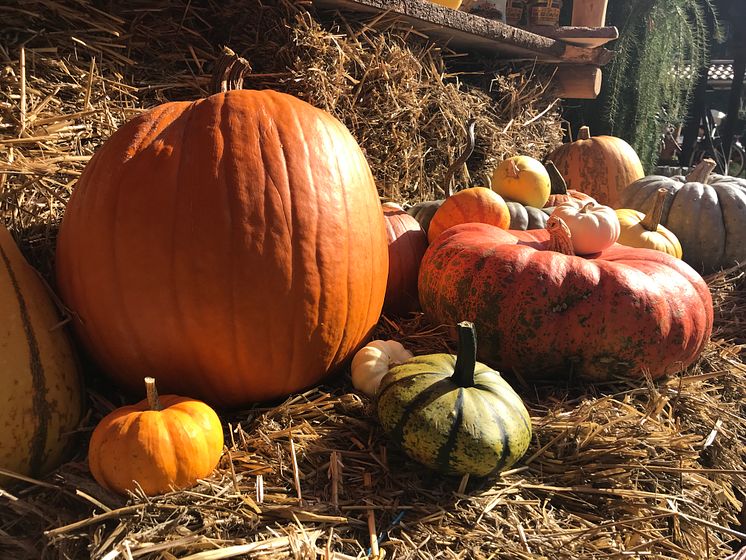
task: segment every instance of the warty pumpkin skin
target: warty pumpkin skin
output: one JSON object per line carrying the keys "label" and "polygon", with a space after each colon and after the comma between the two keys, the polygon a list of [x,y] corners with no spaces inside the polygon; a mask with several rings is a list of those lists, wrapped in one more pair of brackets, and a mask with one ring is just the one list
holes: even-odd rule
{"label": "warty pumpkin skin", "polygon": [[417,283],[420,263],[428,244],[427,236],[415,218],[408,214],[398,205],[386,202],[383,206],[383,212],[388,245],[389,267],[387,285],[384,304],[384,310],[389,313],[396,314],[405,314],[411,311],[416,311],[419,307],[417,291]]}
{"label": "warty pumpkin skin", "polygon": [[203,402],[176,395],[157,396],[154,378],[146,378],[147,398],[136,404],[119,408],[105,416],[94,429],[90,440],[88,457],[91,473],[100,485],[112,491],[123,494],[141,487],[145,494],[150,496],[194,485],[198,479],[208,476],[217,466],[223,450],[223,434],[221,422],[215,411]]}
{"label": "warty pumpkin skin", "polygon": [[622,191],[629,185],[644,176],[642,165],[634,149],[622,139],[611,136],[603,136],[591,137],[588,127],[581,127],[577,140],[559,146],[546,158],[552,160],[564,178],[569,188],[589,195],[602,204],[618,209]]}
{"label": "warty pumpkin skin", "polygon": [[[83,410],[83,387],[77,359],[65,329],[60,327],[62,319],[38,273],[27,263],[7,229],[0,225],[0,315],[3,319],[0,331],[0,375],[3,387],[0,411],[0,468],[29,476],[40,477],[59,465],[64,460],[72,435],[78,426]],[[5,481],[0,475],[0,485]]]}
{"label": "warty pumpkin skin", "polygon": [[710,173],[715,163],[704,161],[686,177],[649,176],[633,183],[623,194],[621,201],[622,207],[637,210],[647,214],[653,210],[658,189],[665,189],[670,193],[664,202],[659,222],[673,233],[680,242],[683,260],[703,274],[708,274],[746,261],[746,180]]}
{"label": "warty pumpkin skin", "polygon": [[509,468],[526,452],[532,437],[531,419],[521,399],[499,373],[476,361],[476,349],[473,323],[463,322],[458,325],[459,341],[458,355],[436,354],[416,356],[393,368],[383,377],[377,397],[377,411],[380,422],[391,439],[416,461],[445,474],[471,474],[479,476],[490,475]]}
{"label": "warty pumpkin skin", "polygon": [[57,250],[57,278],[62,298],[75,315],[74,326],[85,346],[113,379],[127,390],[137,390],[143,377],[156,370],[164,392],[189,395],[219,406],[237,406],[280,397],[313,385],[346,361],[362,344],[378,320],[384,300],[388,270],[388,253],[382,212],[372,174],[359,146],[346,128],[331,115],[289,95],[272,91],[236,90],[195,101],[166,103],[138,116],[123,126],[99,149],[85,169],[71,197],[60,229]]}
{"label": "warty pumpkin skin", "polygon": [[507,231],[483,224],[464,224],[450,229],[428,248],[420,268],[419,291],[423,310],[434,321],[447,324],[464,317],[472,318],[480,335],[480,358],[495,368],[512,368],[528,378],[552,380],[572,373],[591,380],[604,380],[620,375],[626,377],[642,376],[644,370],[654,377],[677,371],[693,362],[701,353],[711,334],[713,319],[712,299],[704,280],[684,262],[658,251],[625,247],[617,244],[590,259],[548,250],[556,240],[547,230]]}

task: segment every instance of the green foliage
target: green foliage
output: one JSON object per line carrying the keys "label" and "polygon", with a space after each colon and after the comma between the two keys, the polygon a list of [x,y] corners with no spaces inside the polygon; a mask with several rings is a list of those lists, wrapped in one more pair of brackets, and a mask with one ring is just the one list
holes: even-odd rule
{"label": "green foliage", "polygon": [[626,139],[637,151],[647,172],[656,164],[662,122],[658,117],[662,108],[667,112],[666,122],[679,123],[685,116],[687,103],[696,81],[697,73],[708,63],[708,48],[712,32],[708,25],[706,14],[710,10],[714,18],[714,10],[710,0],[610,0],[608,22],[620,29],[620,38],[615,44],[616,58],[607,68],[605,79],[605,116],[611,133]]}

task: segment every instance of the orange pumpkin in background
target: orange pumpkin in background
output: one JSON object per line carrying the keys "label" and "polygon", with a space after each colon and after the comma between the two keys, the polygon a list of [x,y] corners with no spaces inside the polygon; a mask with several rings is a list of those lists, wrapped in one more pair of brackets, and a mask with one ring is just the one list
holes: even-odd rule
{"label": "orange pumpkin in background", "polygon": [[387,242],[377,190],[364,154],[348,130],[334,116],[292,96],[274,91],[235,90],[213,95],[196,102],[169,102],[133,118],[104,143],[86,167],[69,202],[58,238],[56,269],[60,295],[75,315],[74,328],[93,357],[122,388],[137,391],[143,377],[156,370],[164,392],[192,395],[215,405],[234,406],[281,397],[316,384],[348,359],[361,347],[379,318],[384,299],[388,268]]}
{"label": "orange pumpkin in background", "polygon": [[620,138],[604,135],[591,138],[589,126],[582,126],[576,141],[564,144],[555,149],[546,159],[553,161],[564,178],[569,188],[589,195],[602,204],[618,209],[621,193],[629,185],[645,175],[639,158],[634,149],[626,142]]}

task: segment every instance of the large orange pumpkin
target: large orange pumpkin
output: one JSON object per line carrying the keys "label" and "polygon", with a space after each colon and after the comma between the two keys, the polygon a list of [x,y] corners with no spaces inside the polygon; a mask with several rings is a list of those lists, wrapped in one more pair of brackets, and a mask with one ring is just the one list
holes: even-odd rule
{"label": "large orange pumpkin", "polygon": [[280,397],[315,384],[349,358],[364,343],[382,310],[388,267],[387,245],[381,208],[371,171],[359,146],[344,125],[332,116],[290,95],[272,91],[235,90],[196,101],[165,103],[135,118],[116,132],[96,153],[82,175],[68,205],[58,238],[57,277],[62,298],[75,315],[75,328],[91,354],[120,385],[133,391],[138,388],[143,377],[157,370],[163,391],[193,396],[217,405],[233,406]]}
{"label": "large orange pumpkin", "polygon": [[580,129],[577,140],[558,147],[546,158],[552,160],[564,178],[569,188],[589,195],[602,204],[614,208],[618,207],[621,192],[630,184],[644,176],[642,165],[634,149],[622,139],[611,136],[603,136],[591,137],[589,128],[585,126]]}

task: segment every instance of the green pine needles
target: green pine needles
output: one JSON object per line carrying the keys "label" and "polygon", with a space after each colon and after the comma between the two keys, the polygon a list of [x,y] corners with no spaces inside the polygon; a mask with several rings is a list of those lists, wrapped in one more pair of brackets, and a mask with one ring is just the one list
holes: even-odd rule
{"label": "green pine needles", "polygon": [[646,171],[650,171],[656,164],[663,121],[659,120],[661,108],[666,110],[666,122],[677,123],[684,119],[688,101],[700,69],[707,63],[712,30],[708,25],[707,11],[711,12],[714,22],[714,9],[710,0],[610,0],[608,21],[619,27],[620,37],[615,45],[616,57],[609,66],[605,78],[605,93],[606,117],[611,133],[629,141],[638,153]]}

